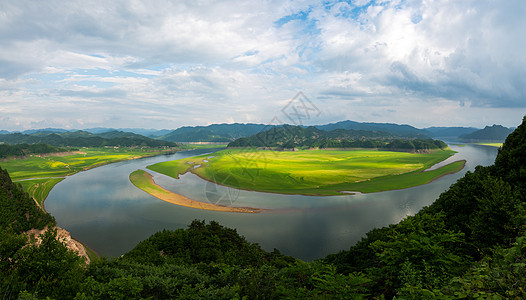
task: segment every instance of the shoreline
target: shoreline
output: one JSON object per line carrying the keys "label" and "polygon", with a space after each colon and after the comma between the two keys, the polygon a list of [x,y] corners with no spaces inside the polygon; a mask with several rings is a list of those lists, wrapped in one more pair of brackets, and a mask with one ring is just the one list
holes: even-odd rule
{"label": "shoreline", "polygon": [[[448,172],[436,177],[431,180],[424,183],[408,187],[404,187],[395,189],[389,189],[370,192],[358,191],[349,191],[342,189],[333,193],[290,193],[278,192],[245,188],[229,186],[218,182],[215,182],[204,177],[199,174],[194,172],[194,168],[180,175],[183,175],[189,172],[206,181],[226,187],[241,190],[255,192],[274,194],[283,195],[289,195],[312,196],[320,196],[324,197],[337,196],[359,194],[365,194],[398,190],[415,187],[427,184],[439,179],[445,176],[449,175],[454,174],[464,169],[467,161],[463,159],[464,160],[460,160],[454,161],[435,170],[439,170],[440,169],[451,165],[458,162],[463,162],[462,166],[455,171]],[[430,172],[424,169],[418,173]],[[412,171],[404,174],[407,174],[416,171]],[[391,175],[392,176],[396,176],[401,174]]]}
{"label": "shoreline", "polygon": [[245,213],[259,213],[267,209],[244,207],[231,207],[219,205],[193,200],[182,195],[167,190],[155,183],[151,174],[143,170],[137,170],[132,172],[129,177],[131,182],[138,188],[151,195],[163,201],[173,204],[190,208],[214,211]]}
{"label": "shoreline", "polygon": [[[111,161],[107,161],[99,163],[89,166],[83,168],[82,170],[74,171],[63,176],[38,178],[27,178],[15,180],[12,182],[17,182],[33,180],[48,179],[63,179],[55,184],[49,190],[48,194],[42,201],[41,206],[36,199],[34,199],[37,204],[47,213],[45,209],[45,201],[53,187],[60,182],[70,176],[99,167],[119,162],[144,158],[162,155],[169,154],[174,154],[181,151],[188,151],[186,150],[179,150],[177,151],[167,151],[160,153],[149,153],[144,155],[131,157],[130,158],[122,159]],[[74,152],[67,152],[70,153],[79,154]]]}

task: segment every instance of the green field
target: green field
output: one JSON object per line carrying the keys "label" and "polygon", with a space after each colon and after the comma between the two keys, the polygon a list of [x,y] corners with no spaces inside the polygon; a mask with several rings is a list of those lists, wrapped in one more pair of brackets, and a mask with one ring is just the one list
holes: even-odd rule
{"label": "green field", "polygon": [[190,171],[207,180],[236,188],[276,193],[316,195],[340,195],[344,191],[374,192],[405,188],[427,183],[441,176],[459,171],[465,166],[463,161],[453,163],[433,171],[423,172],[424,170],[454,154],[453,150],[440,150],[429,153],[417,153],[365,150],[344,151],[336,150],[303,150],[294,152],[238,149],[227,149],[212,154],[155,164],[147,168],[176,178],[180,175]]}
{"label": "green field", "polygon": [[499,147],[499,148],[503,146],[503,143],[474,143],[478,145],[490,146],[495,147]]}
{"label": "green field", "polygon": [[65,178],[48,178],[46,179],[34,179],[19,181],[25,191],[29,193],[29,195],[35,199],[40,206],[42,206],[44,201],[47,197],[52,188],[58,183]]}
{"label": "green field", "polygon": [[52,187],[59,182],[66,176],[74,174],[80,171],[85,170],[110,163],[142,157],[167,153],[158,149],[118,148],[82,148],[78,152],[62,156],[45,155],[41,156],[34,155],[26,158],[17,158],[0,161],[0,166],[8,171],[13,181],[21,184],[25,191],[35,198],[35,199],[41,206]]}

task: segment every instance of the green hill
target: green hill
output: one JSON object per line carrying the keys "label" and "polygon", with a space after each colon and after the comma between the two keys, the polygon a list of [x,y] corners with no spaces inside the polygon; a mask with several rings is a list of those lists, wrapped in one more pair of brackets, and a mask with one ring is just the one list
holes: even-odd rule
{"label": "green hill", "polygon": [[441,141],[403,138],[386,132],[355,130],[336,129],[331,131],[324,131],[312,126],[306,127],[285,125],[280,127],[275,127],[252,136],[235,140],[228,145],[229,148],[240,147],[272,148],[283,149],[306,148],[318,148],[322,149],[331,148],[370,148],[395,150],[414,151],[438,149],[444,149],[448,146]]}
{"label": "green hill", "polygon": [[474,132],[469,134],[461,135],[460,139],[472,142],[482,141],[501,142],[505,140],[506,138],[513,130],[499,125],[494,125],[492,126],[487,126],[483,129]]}
{"label": "green hill", "polygon": [[159,137],[159,139],[175,142],[229,142],[241,137],[249,136],[257,133],[268,127],[267,125],[259,124],[243,124],[235,123],[233,124],[213,124],[208,126],[182,127],[177,129],[166,135]]}
{"label": "green hill", "polygon": [[54,133],[50,133],[46,131],[41,131],[31,134],[16,133],[4,134],[0,134],[0,142],[6,143],[11,145],[18,144],[48,144],[57,147],[99,147],[112,146],[132,147],[136,146],[157,147],[174,147],[178,145],[172,142],[153,139],[137,134],[128,132],[114,131],[95,134],[84,131],[79,131]]}
{"label": "green hill", "polygon": [[410,125],[404,125],[389,123],[356,122],[347,120],[348,121],[344,121],[323,125],[319,125],[315,126],[316,128],[327,131],[331,131],[337,129],[355,130],[370,131],[375,131],[384,132],[401,137],[416,138],[424,139],[429,138],[429,132],[422,129],[418,129]]}

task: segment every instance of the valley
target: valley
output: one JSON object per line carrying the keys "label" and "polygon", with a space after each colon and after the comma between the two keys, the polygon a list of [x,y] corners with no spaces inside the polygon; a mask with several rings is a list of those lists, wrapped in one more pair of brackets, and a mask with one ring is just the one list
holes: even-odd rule
{"label": "valley", "polygon": [[80,150],[66,153],[43,155],[34,155],[27,157],[22,157],[11,159],[5,159],[1,162],[1,166],[9,172],[14,182],[20,183],[24,189],[42,206],[44,201],[52,188],[66,177],[79,172],[114,162],[171,153],[176,149],[134,148],[112,147],[110,148],[81,148]]}

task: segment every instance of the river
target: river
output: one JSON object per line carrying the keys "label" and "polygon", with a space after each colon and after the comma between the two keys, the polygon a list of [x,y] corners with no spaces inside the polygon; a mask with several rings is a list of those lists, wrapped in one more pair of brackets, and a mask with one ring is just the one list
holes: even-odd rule
{"label": "river", "polygon": [[208,211],[177,206],[160,200],[133,186],[129,180],[129,173],[155,163],[213,152],[209,149],[195,150],[110,164],[69,176],[53,188],[45,202],[45,209],[54,216],[59,226],[69,231],[74,237],[102,255],[110,257],[118,256],[132,249],[138,242],[163,229],[185,228],[195,219],[210,221],[215,220],[225,226],[234,228],[249,241],[260,244],[263,249],[270,251],[276,248],[285,254],[309,261],[347,249],[372,229],[394,223],[430,204],[455,181],[477,165],[492,165],[497,153],[497,148],[477,145],[461,146],[450,143],[450,148],[458,152],[452,159],[456,160],[467,159],[466,167],[460,172],[443,177],[426,185],[400,190],[367,194],[317,197],[313,196],[283,195],[237,190],[215,185],[203,180],[192,174],[185,174],[178,180],[151,171],[156,182],[165,188],[193,199],[226,205],[266,208],[273,210],[257,214],[232,213]]}

